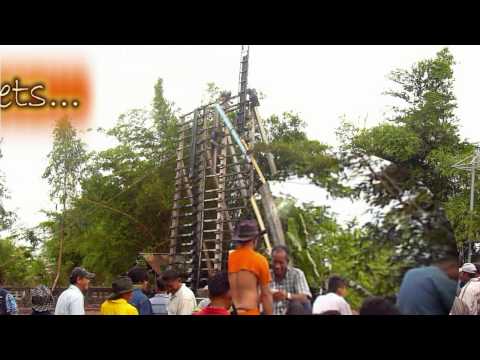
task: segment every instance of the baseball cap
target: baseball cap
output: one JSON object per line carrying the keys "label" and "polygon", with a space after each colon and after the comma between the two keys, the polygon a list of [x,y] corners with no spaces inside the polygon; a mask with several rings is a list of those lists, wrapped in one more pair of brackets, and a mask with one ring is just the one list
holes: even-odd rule
{"label": "baseball cap", "polygon": [[459,270],[459,271],[467,273],[475,274],[477,273],[477,269],[475,265],[471,263],[465,263]]}
{"label": "baseball cap", "polygon": [[70,276],[70,280],[73,281],[75,281],[77,277],[79,277],[91,279],[95,278],[95,274],[93,273],[88,272],[85,268],[81,267],[75,267],[72,271]]}

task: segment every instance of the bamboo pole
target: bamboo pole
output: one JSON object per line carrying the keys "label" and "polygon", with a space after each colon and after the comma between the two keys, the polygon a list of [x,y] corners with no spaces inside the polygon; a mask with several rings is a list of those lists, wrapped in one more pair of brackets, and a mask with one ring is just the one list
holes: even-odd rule
{"label": "bamboo pole", "polygon": [[[256,200],[253,195],[250,199],[251,204],[257,219],[258,223],[262,232],[266,230],[264,222],[256,202]],[[271,254],[272,249],[267,232],[263,236],[269,254]]]}

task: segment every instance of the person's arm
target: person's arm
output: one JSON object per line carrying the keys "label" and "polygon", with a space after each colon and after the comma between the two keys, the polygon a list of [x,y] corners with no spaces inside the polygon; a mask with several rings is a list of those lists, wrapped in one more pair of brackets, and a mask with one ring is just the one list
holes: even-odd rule
{"label": "person's arm", "polygon": [[270,288],[268,284],[264,285],[261,285],[261,302],[263,306],[263,310],[265,315],[272,315],[273,313],[273,297]]}
{"label": "person's arm", "polygon": [[445,276],[446,277],[436,276],[432,277],[433,283],[437,292],[439,295],[439,299],[445,309],[445,313],[449,313],[451,309],[456,295],[457,285],[455,281],[451,280]]}
{"label": "person's arm", "polygon": [[468,307],[469,315],[476,315],[477,301],[476,295],[474,289],[471,287],[467,287],[462,295],[462,300],[467,307]]}
{"label": "person's arm", "polygon": [[478,287],[476,287],[473,291],[475,300],[471,306],[471,314],[474,315],[479,315],[480,313],[480,305],[478,300],[480,295]]}
{"label": "person's arm", "polygon": [[84,302],[83,296],[77,296],[79,297],[75,297],[70,304],[70,310],[71,310],[70,314],[73,315],[85,315]]}
{"label": "person's arm", "polygon": [[148,298],[144,298],[146,299],[140,304],[140,312],[139,310],[140,315],[152,315],[153,313],[153,311],[151,303],[149,299]]}
{"label": "person's arm", "polygon": [[280,301],[288,300],[295,301],[299,301],[303,303],[305,303],[309,301],[309,297],[305,294],[301,293],[290,293],[290,299],[288,296],[289,292],[282,290],[277,290],[273,295],[273,299],[275,302]]}
{"label": "person's arm", "polygon": [[288,292],[281,290],[277,291],[274,295],[274,301],[285,301],[283,300],[299,301],[303,303],[308,303],[312,296],[307,282],[304,273],[298,269],[296,277],[295,275],[294,292],[290,294],[290,298],[288,298]]}
{"label": "person's arm", "polygon": [[350,305],[344,299],[340,308],[340,311],[341,315],[353,315]]}
{"label": "person's arm", "polygon": [[345,301],[346,306],[345,307],[345,313],[342,315],[353,315],[352,308],[351,309],[350,304]]}
{"label": "person's arm", "polygon": [[8,313],[11,315],[17,315],[18,309],[17,311],[17,306],[16,301],[13,295],[9,293],[7,293],[6,298],[7,313]]}
{"label": "person's arm", "polygon": [[317,297],[313,304],[312,310],[312,314],[317,315],[320,313],[319,307],[319,303],[320,301],[319,297]]}
{"label": "person's arm", "polygon": [[138,309],[133,306],[127,309],[127,315],[139,315]]}
{"label": "person's arm", "polygon": [[179,308],[177,312],[177,315],[191,315],[194,310],[195,306],[196,306],[193,300],[191,299],[184,299],[180,302],[179,307]]}
{"label": "person's arm", "polygon": [[267,260],[264,258],[260,265],[259,274],[260,287],[261,289],[260,301],[263,307],[263,311],[265,315],[273,315],[273,298],[272,293],[270,288],[271,276],[269,269],[269,265]]}
{"label": "person's arm", "polygon": [[[290,300],[295,301],[299,301],[303,303],[307,303],[312,296],[307,282],[304,274],[302,270],[297,269],[297,274],[295,278],[295,285],[294,283],[295,293],[290,293]],[[286,293],[285,296],[286,300],[288,297],[288,293]]]}
{"label": "person's arm", "polygon": [[479,314],[479,306],[478,301],[480,293],[479,288],[477,283],[468,282],[462,290],[461,294],[459,296],[464,303],[468,308],[469,312],[469,315],[475,315]]}
{"label": "person's arm", "polygon": [[[302,300],[302,298],[304,302],[308,302],[312,297],[312,295],[307,282],[303,271],[299,270],[298,271],[298,275],[297,280],[295,285],[297,293],[296,294],[292,294],[292,300]],[[293,297],[296,296],[297,298]]]}

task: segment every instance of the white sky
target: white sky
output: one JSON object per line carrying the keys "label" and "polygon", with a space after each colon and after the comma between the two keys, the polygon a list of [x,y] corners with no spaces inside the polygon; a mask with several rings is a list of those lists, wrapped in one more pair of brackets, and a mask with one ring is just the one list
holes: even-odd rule
{"label": "white sky", "polygon": [[[392,69],[409,67],[416,61],[432,56],[444,46],[250,46],[249,86],[267,94],[260,107],[263,117],[291,110],[298,112],[307,123],[309,137],[332,145],[336,143],[335,130],[340,124],[340,116],[345,114],[350,120],[358,120],[358,124],[374,125],[383,119],[382,115],[393,101],[381,93],[392,86],[386,77]],[[208,82],[214,82],[222,88],[237,91],[240,54],[240,46],[17,46],[0,46],[0,61],[3,53],[19,53],[44,55],[54,51],[85,54],[89,60],[95,88],[95,109],[92,114],[91,127],[112,127],[119,115],[129,109],[149,106],[153,97],[153,86],[159,77],[164,79],[165,96],[185,112],[189,112],[199,105]],[[4,205],[17,211],[22,225],[34,226],[45,217],[39,211],[53,207],[48,198],[48,184],[41,177],[47,163],[46,157],[51,148],[51,138],[34,132],[4,138],[1,148],[4,158],[0,160],[0,169],[6,174],[6,181],[11,197]],[[479,141],[477,121],[477,89],[480,82],[480,46],[449,46],[457,62],[455,69],[456,91],[459,107],[457,113],[460,120],[462,135],[473,141]],[[326,200],[324,192],[313,186],[298,184],[274,186],[274,192],[288,193],[303,201],[314,201],[320,204],[329,204],[343,221],[362,215],[365,205],[344,200]],[[102,149],[110,144],[103,138],[89,133],[84,138],[90,149]]]}

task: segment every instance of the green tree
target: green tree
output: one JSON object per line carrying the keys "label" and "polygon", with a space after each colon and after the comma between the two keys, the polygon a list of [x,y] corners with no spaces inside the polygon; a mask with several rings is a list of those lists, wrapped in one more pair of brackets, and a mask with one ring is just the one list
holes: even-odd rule
{"label": "green tree", "polygon": [[351,291],[347,298],[354,308],[358,308],[364,298],[373,294],[382,296],[389,296],[395,294],[398,289],[399,279],[404,264],[393,259],[394,247],[379,244],[368,238],[368,233],[352,224],[342,226],[336,222],[334,216],[327,207],[308,204],[299,205],[291,198],[277,199],[282,220],[287,224],[286,233],[286,241],[291,250],[294,266],[301,268],[305,273],[307,281],[314,292],[325,289],[328,277],[334,274],[338,274],[346,278],[350,283]]}
{"label": "green tree", "polygon": [[[92,154],[85,170],[85,177],[81,185],[81,195],[72,201],[67,213],[70,220],[66,232],[64,264],[66,269],[79,262],[95,272],[99,283],[109,283],[112,277],[124,272],[134,264],[140,252],[168,252],[168,238],[173,197],[176,160],[174,156],[178,134],[178,121],[175,114],[174,104],[164,98],[163,83],[161,79],[155,84],[153,103],[151,109],[135,109],[121,115],[116,125],[111,129],[100,131],[116,140],[117,146]],[[49,221],[43,224],[55,236],[53,229],[58,225],[59,219],[58,214],[52,213]],[[56,241],[49,241],[46,245],[46,251],[51,255],[56,252]]]}
{"label": "green tree", "polygon": [[0,240],[0,272],[5,279],[7,285],[14,286],[32,286],[37,285],[40,283],[45,283],[49,277],[46,271],[47,267],[45,260],[42,256],[36,256],[30,246],[21,244],[15,236],[8,236]]}
{"label": "green tree", "polygon": [[52,287],[53,290],[56,286],[60,276],[61,270],[65,232],[66,210],[68,205],[77,194],[82,176],[82,171],[88,158],[85,145],[78,136],[76,131],[72,126],[68,118],[65,117],[58,120],[53,131],[53,150],[48,154],[49,163],[43,175],[51,187],[50,195],[51,199],[61,206],[59,249],[58,253],[57,268],[57,272]]}
{"label": "green tree", "polygon": [[456,160],[472,151],[472,145],[460,139],[457,119],[454,114],[456,104],[453,92],[453,70],[454,60],[448,49],[442,49],[435,58],[420,61],[407,70],[394,70],[389,77],[395,84],[394,89],[385,93],[404,105],[392,107],[394,116],[371,128],[358,129],[346,121],[338,132],[342,143],[342,158],[346,169],[360,180],[354,190],[357,196],[361,195],[377,210],[373,213],[376,220],[366,225],[372,239],[395,245],[399,256],[408,259],[414,264],[431,261],[433,254],[455,248],[455,230],[447,217],[446,210],[450,199],[465,189],[464,177],[459,174],[454,174],[450,167]]}
{"label": "green tree", "polygon": [[[15,213],[6,209],[3,204],[3,200],[8,198],[8,192],[5,183],[5,178],[4,174],[0,170],[0,231],[6,230],[10,228],[14,223],[16,219]],[[3,156],[0,148],[0,160]],[[2,139],[0,139],[0,144],[1,146]]]}
{"label": "green tree", "polygon": [[306,124],[299,115],[291,112],[284,112],[281,117],[273,115],[265,120],[265,125],[269,138],[269,145],[259,142],[255,147],[255,151],[259,157],[259,162],[262,169],[268,169],[267,159],[264,155],[267,151],[272,153],[278,170],[274,177],[266,171],[266,175],[269,180],[282,181],[295,177],[308,179],[311,183],[325,189],[333,196],[338,196],[342,197],[350,195],[350,189],[343,183],[345,179],[343,165],[339,160],[331,147],[316,140],[309,139],[305,131]]}

